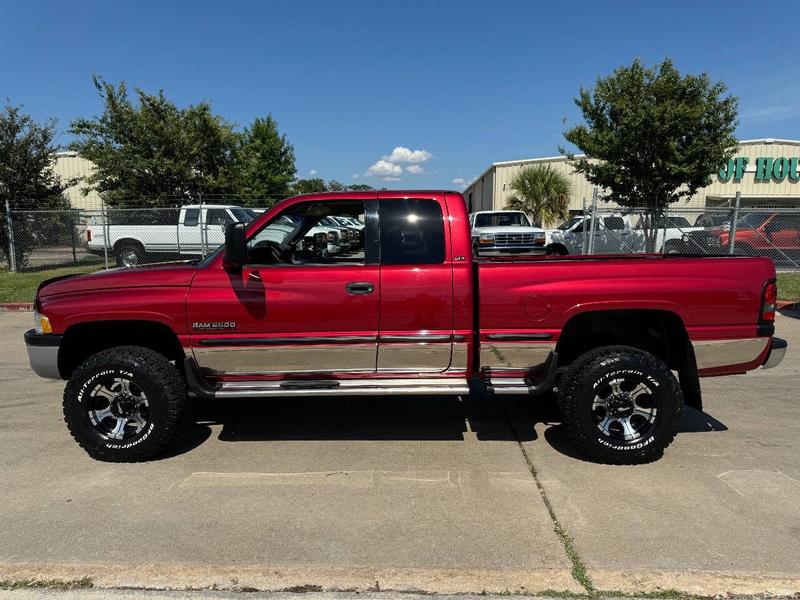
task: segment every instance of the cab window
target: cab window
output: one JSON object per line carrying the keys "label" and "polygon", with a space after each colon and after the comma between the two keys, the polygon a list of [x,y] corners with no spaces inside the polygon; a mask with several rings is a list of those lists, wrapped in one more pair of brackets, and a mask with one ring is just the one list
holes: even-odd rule
{"label": "cab window", "polygon": [[350,226],[335,217],[352,217],[364,222],[364,201],[339,201],[332,202],[306,202],[290,206],[260,229],[248,242],[248,264],[259,265],[365,265],[364,233],[357,228]]}
{"label": "cab window", "polygon": [[381,200],[379,211],[380,247],[381,265],[403,265],[442,264],[445,258],[445,242],[443,214],[438,202],[428,199],[393,199]]}

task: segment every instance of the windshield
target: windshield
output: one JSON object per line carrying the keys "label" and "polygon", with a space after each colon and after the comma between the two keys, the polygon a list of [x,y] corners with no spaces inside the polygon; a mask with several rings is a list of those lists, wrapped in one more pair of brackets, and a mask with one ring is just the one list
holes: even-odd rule
{"label": "windshield", "polygon": [[251,221],[257,216],[255,212],[250,209],[239,207],[230,207],[230,211],[238,222],[247,223]]}
{"label": "windshield", "polygon": [[557,229],[562,231],[566,231],[570,229],[577,224],[583,220],[583,217],[572,217],[567,221],[558,226]]}
{"label": "windshield", "polygon": [[737,222],[737,226],[742,227],[753,228],[757,228],[763,224],[770,215],[767,213],[751,213],[740,218]]}
{"label": "windshield", "polygon": [[499,212],[497,213],[483,213],[476,215],[475,223],[474,227],[489,227],[522,226],[529,227],[530,223],[526,215],[521,212]]}

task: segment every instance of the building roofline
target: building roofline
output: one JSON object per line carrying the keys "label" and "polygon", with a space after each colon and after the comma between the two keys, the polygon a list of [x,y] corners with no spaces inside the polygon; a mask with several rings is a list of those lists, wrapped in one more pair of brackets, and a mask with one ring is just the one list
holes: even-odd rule
{"label": "building roofline", "polygon": [[740,145],[749,144],[780,144],[795,145],[800,146],[800,140],[795,140],[775,138],[756,138],[758,139],[740,140],[739,143]]}
{"label": "building roofline", "polygon": [[[465,189],[465,191],[472,187],[481,179],[497,167],[514,165],[519,164],[530,164],[544,162],[564,161],[568,158],[563,155],[533,158],[494,162],[468,185]],[[753,138],[755,139],[739,140],[738,145],[773,144],[780,144],[800,146],[800,140],[796,140],[777,138]],[[586,158],[585,154],[575,154],[574,156],[580,158]]]}

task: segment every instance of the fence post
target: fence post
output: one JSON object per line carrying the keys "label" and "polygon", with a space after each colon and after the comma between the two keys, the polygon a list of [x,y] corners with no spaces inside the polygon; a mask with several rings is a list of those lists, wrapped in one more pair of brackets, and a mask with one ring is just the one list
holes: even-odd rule
{"label": "fence post", "polygon": [[12,219],[8,197],[5,201],[8,246],[9,260],[9,272],[16,272],[16,250],[14,241]]}
{"label": "fence post", "polygon": [[735,243],[737,224],[739,217],[740,202],[741,194],[739,190],[736,193],[732,220],[730,224],[729,241],[729,254],[732,255],[735,253]]}
{"label": "fence post", "polygon": [[71,228],[71,241],[72,249],[73,263],[77,263],[76,246],[77,243],[76,238],[76,233],[77,221],[75,217],[77,210],[70,210],[69,214],[71,218],[70,220]]}
{"label": "fence post", "polygon": [[586,235],[585,226],[585,218],[587,215],[586,204],[586,200],[585,195],[582,199],[582,214],[584,226],[583,227],[583,231],[584,235],[582,236],[581,253],[583,255],[585,255],[587,251],[588,240],[588,236]]}
{"label": "fence post", "polygon": [[[661,252],[664,253],[667,239],[667,231],[668,211],[670,205],[666,204],[664,209],[663,220],[663,226],[662,230],[663,232],[662,237]],[[655,252],[658,252],[658,249],[656,247]],[[656,242],[658,241],[656,237]]]}
{"label": "fence post", "polygon": [[[590,229],[588,247],[588,254],[593,254],[594,252],[595,233],[597,214],[597,187],[593,188],[591,210]],[[584,228],[584,239],[585,237],[585,225]]]}
{"label": "fence post", "polygon": [[104,242],[104,263],[106,271],[109,268],[108,261],[109,228],[107,223],[106,208],[105,201],[101,199],[101,224],[103,232]]}

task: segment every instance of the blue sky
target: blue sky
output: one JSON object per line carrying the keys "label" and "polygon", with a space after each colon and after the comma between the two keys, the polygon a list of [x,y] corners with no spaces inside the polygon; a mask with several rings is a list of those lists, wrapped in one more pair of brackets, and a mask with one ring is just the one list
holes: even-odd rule
{"label": "blue sky", "polygon": [[0,39],[0,98],[22,105],[38,119],[55,116],[63,132],[72,118],[97,114],[102,107],[90,80],[92,73],[153,92],[161,88],[180,106],[208,99],[216,112],[241,125],[270,112],[295,146],[299,177],[317,176],[398,188],[453,187],[480,174],[491,162],[557,154],[564,125],[579,118],[572,100],[580,87],[639,57],[651,64],[669,55],[683,72],[709,72],[712,78],[724,80],[740,99],[739,139],[766,137],[800,139],[800,48],[796,3],[716,2],[489,2],[455,1],[357,2],[244,2],[110,1],[50,2],[5,0],[2,5],[3,35]]}

